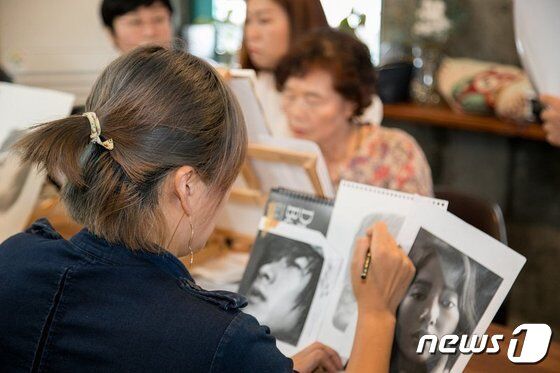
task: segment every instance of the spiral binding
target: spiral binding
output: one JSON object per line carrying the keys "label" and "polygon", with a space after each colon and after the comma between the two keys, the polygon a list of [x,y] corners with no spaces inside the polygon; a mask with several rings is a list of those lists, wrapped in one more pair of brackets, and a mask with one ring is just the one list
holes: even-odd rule
{"label": "spiral binding", "polygon": [[307,201],[319,203],[319,204],[330,205],[332,206],[334,204],[334,200],[328,198],[320,197],[310,194],[296,191],[280,187],[270,189],[272,193],[279,193],[279,194]]}
{"label": "spiral binding", "polygon": [[[353,182],[345,180],[342,180],[339,188],[344,187],[367,192],[371,192],[385,196],[393,198],[401,199],[410,201],[414,199],[414,195],[408,193],[390,190],[377,187]],[[445,206],[445,202],[441,200],[435,199],[431,199],[431,201],[434,205],[442,207]]]}

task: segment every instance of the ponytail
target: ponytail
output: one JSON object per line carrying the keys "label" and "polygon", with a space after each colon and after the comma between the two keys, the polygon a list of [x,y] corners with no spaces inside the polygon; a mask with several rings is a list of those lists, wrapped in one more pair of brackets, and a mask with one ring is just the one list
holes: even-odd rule
{"label": "ponytail", "polygon": [[90,142],[89,137],[90,132],[88,119],[82,116],[74,115],[69,117],[41,124],[34,127],[13,145],[13,150],[20,155],[24,163],[36,164],[47,172],[48,176],[55,177],[64,176],[65,180],[75,185],[84,186],[80,163],[80,159],[85,149]]}
{"label": "ponytail", "polygon": [[215,195],[213,208],[217,207],[236,178],[245,157],[247,136],[244,122],[236,100],[223,81],[207,63],[184,52],[153,46],[137,49],[113,61],[98,78],[86,102],[86,116],[73,116],[35,126],[13,146],[25,162],[37,164],[55,179],[62,179],[61,198],[74,220],[96,235],[112,243],[120,243],[134,250],[138,249],[159,252],[168,240],[169,227],[160,205],[161,185],[172,171],[185,165],[192,166],[203,181]]}

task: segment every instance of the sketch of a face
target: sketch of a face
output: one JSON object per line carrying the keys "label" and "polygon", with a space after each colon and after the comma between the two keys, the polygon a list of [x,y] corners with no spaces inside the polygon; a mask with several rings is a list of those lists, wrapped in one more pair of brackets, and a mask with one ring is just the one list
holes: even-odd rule
{"label": "sketch of a face", "polygon": [[299,296],[310,282],[312,275],[309,258],[303,256],[295,258],[280,258],[279,260],[267,263],[261,266],[255,280],[248,293],[248,305],[245,311],[256,316],[262,324],[269,326],[274,333],[288,332],[294,328],[300,319],[303,309],[298,303]]}
{"label": "sketch of a face", "polygon": [[[340,331],[345,332],[353,315],[357,314],[357,304],[353,292],[349,273],[346,274],[344,288],[341,294],[332,322],[334,327]],[[384,222],[387,226],[389,232],[395,237],[398,233],[404,221],[404,216],[388,213],[379,212],[377,213],[366,215],[362,220],[359,228],[354,238],[354,241],[352,247],[352,253],[358,238],[366,235],[367,229],[377,222]],[[348,267],[346,271],[350,271]]]}
{"label": "sketch of a face", "polygon": [[429,355],[427,347],[424,354],[416,354],[419,340],[423,335],[430,334],[436,335],[438,339],[445,335],[453,333],[456,329],[460,319],[458,290],[447,281],[436,255],[433,255],[419,271],[400,305],[397,319],[398,323],[396,338],[400,352],[405,355],[407,359],[421,363],[425,362],[434,355]]}

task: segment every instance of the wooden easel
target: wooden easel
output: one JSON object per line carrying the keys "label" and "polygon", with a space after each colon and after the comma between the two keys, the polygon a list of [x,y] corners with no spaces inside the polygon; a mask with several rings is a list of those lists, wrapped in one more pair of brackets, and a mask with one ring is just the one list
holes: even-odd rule
{"label": "wooden easel", "polygon": [[[253,161],[269,162],[273,168],[273,163],[283,163],[288,165],[301,167],[307,175],[316,195],[320,197],[325,196],[316,168],[318,156],[315,153],[296,151],[278,147],[273,147],[266,145],[251,143],[248,147],[247,156],[241,172],[242,181],[245,185],[242,187],[234,187],[231,192],[230,197],[230,201],[246,205],[250,205],[262,210],[267,200],[269,191],[263,188],[258,175],[253,166]],[[248,251],[254,238],[231,230],[221,228],[217,228],[216,231],[225,237],[232,245]]]}
{"label": "wooden easel", "polygon": [[304,169],[312,185],[317,196],[324,197],[324,191],[321,185],[319,177],[316,170],[317,158],[317,154],[289,150],[281,148],[258,144],[249,144],[247,155],[241,174],[247,186],[246,188],[233,188],[230,198],[239,202],[252,203],[263,205],[267,197],[268,191],[262,190],[260,181],[251,163],[252,160],[274,163],[284,163],[290,165],[298,166]]}

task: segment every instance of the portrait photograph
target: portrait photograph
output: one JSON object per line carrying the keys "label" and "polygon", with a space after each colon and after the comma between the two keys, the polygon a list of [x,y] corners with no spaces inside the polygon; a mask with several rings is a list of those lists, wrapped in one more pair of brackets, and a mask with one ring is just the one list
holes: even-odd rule
{"label": "portrait photograph", "polygon": [[323,253],[320,247],[270,233],[260,232],[255,244],[249,264],[241,282],[239,292],[247,298],[248,304],[243,311],[255,317],[260,323],[269,327],[272,335],[281,341],[296,347],[302,333],[317,287],[324,261]]}
{"label": "portrait photograph", "polygon": [[425,335],[436,335],[439,341],[444,335],[471,335],[502,282],[502,278],[446,242],[421,227],[408,255],[416,267],[415,276],[397,311],[397,321],[391,365],[391,372],[446,372],[451,369],[458,355],[430,354],[428,341],[423,353],[417,354],[419,340]]}

